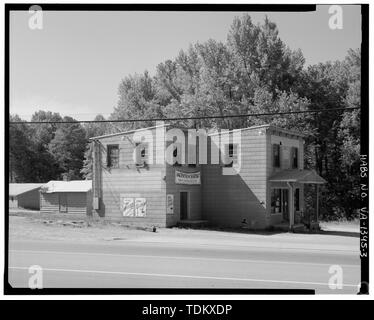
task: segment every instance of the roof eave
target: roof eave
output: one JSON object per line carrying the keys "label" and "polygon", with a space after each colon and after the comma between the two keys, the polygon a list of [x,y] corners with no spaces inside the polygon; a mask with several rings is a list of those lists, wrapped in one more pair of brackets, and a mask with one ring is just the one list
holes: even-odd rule
{"label": "roof eave", "polygon": [[89,138],[88,140],[92,141],[95,140],[112,137],[124,135],[141,131],[150,130],[162,127],[166,127],[170,125],[168,124],[164,124],[162,125],[161,125],[149,127],[137,129],[111,134],[110,134],[99,136]]}

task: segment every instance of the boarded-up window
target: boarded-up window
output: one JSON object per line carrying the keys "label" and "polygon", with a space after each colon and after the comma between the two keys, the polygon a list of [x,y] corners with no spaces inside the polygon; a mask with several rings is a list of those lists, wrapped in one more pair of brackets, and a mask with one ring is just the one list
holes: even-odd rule
{"label": "boarded-up window", "polygon": [[280,166],[280,145],[278,144],[273,144],[273,166],[277,168],[281,167]]}
{"label": "boarded-up window", "polygon": [[107,167],[112,168],[119,168],[119,146],[117,145],[108,145],[107,148]]}
{"label": "boarded-up window", "polygon": [[297,169],[298,167],[298,148],[294,147],[292,147],[291,150],[291,165],[293,169]]}

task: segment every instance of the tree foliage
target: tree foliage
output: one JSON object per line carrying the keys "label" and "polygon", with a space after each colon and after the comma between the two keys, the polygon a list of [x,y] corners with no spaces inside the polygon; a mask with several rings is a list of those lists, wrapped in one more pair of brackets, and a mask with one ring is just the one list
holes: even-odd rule
{"label": "tree foliage", "polygon": [[[76,121],[70,117],[62,118],[58,113],[54,113],[47,111],[37,111],[32,117],[31,121],[43,121],[47,124],[23,125],[11,125],[9,129],[9,174],[10,182],[47,182],[50,180],[60,180],[65,176],[70,179],[80,179],[82,176],[80,172],[83,163],[85,146],[87,141],[85,130],[79,122],[72,124],[63,124],[49,123],[52,121]],[[10,121],[23,121],[16,115],[10,117]]]}
{"label": "tree foliage", "polygon": [[[126,76],[121,83],[119,89],[119,103],[110,117],[114,119],[145,118],[190,117],[212,115],[228,115],[330,109],[353,106],[360,107],[360,51],[349,50],[346,60],[322,63],[305,67],[305,61],[301,50],[292,50],[280,39],[277,25],[266,18],[262,24],[254,24],[250,16],[246,14],[241,17],[235,18],[228,32],[227,41],[223,43],[211,39],[203,43],[191,44],[187,50],[181,50],[175,59],[170,59],[158,65],[156,73],[152,78],[147,71],[140,75]],[[352,217],[358,206],[358,177],[357,170],[360,140],[360,111],[355,111],[331,111],[308,114],[299,114],[276,116],[174,121],[174,124],[188,127],[221,128],[237,128],[266,123],[302,132],[307,136],[305,150],[305,166],[315,170],[329,182],[323,188],[321,204],[323,216]],[[151,125],[152,123],[136,122],[132,127]]]}

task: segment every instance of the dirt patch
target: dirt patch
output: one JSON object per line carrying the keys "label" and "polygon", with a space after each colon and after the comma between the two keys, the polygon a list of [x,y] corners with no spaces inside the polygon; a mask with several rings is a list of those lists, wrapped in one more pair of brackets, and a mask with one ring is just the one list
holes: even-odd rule
{"label": "dirt patch", "polygon": [[9,217],[9,239],[26,240],[59,240],[63,241],[67,240],[72,241],[104,241],[120,239],[122,240],[129,239],[135,239],[149,234],[151,230],[146,230],[132,229],[119,223],[84,218],[82,219],[76,219],[76,216],[70,217],[58,215],[54,216],[50,215],[46,216],[35,213],[11,214]]}

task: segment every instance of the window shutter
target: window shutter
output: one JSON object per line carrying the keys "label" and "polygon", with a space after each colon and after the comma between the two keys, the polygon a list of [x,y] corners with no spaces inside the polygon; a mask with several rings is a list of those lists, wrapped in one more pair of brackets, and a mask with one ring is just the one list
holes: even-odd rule
{"label": "window shutter", "polygon": [[282,145],[280,149],[281,149],[280,154],[281,164],[281,168],[284,169],[289,169],[290,167],[290,147]]}
{"label": "window shutter", "polygon": [[279,144],[273,144],[272,151],[272,155],[273,167],[277,168],[281,167],[281,160],[280,162],[281,156],[281,149]]}

